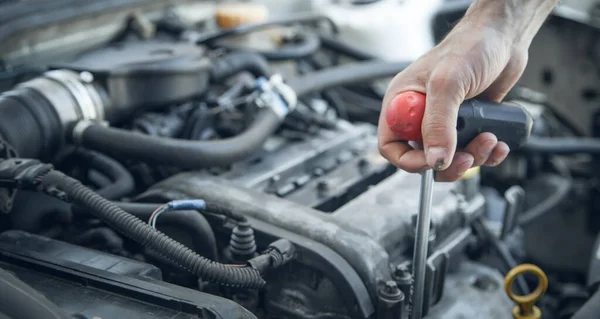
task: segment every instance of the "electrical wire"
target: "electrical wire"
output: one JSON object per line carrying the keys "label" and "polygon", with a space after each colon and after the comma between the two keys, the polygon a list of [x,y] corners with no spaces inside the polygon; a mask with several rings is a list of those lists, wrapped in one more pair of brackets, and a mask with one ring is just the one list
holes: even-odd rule
{"label": "electrical wire", "polygon": [[196,199],[194,200],[175,200],[160,206],[152,213],[147,223],[152,226],[151,227],[156,229],[156,221],[159,216],[163,213],[170,211],[187,210],[202,210],[206,209],[206,204],[204,200]]}
{"label": "electrical wire", "polygon": [[572,187],[572,180],[567,178],[561,178],[557,176],[550,176],[547,180],[552,186],[554,188],[554,192],[545,197],[541,202],[523,212],[518,219],[518,225],[522,227],[528,226],[546,214],[550,212],[560,204],[563,203],[569,194]]}

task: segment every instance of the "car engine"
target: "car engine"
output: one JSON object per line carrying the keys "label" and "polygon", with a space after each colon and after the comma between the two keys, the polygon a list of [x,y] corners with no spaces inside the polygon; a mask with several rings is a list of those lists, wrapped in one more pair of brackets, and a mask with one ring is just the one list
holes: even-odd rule
{"label": "car engine", "polygon": [[[377,130],[381,102],[389,79],[408,66],[424,50],[440,41],[472,1],[286,1],[99,0],[92,2],[57,0],[50,2],[0,1],[0,280],[0,318],[409,318],[416,217],[419,207],[420,175],[398,170],[378,153]],[[425,281],[424,318],[512,318],[516,304],[506,293],[528,294],[546,280],[548,287],[534,303],[544,318],[600,318],[599,190],[600,114],[599,30],[594,18],[600,6],[579,9],[564,3],[550,17],[532,44],[528,68],[505,100],[522,106],[534,117],[532,138],[498,167],[473,168],[457,183],[435,183]],[[411,30],[382,33],[375,21],[370,26],[356,22],[355,14],[380,16],[382,10],[396,10],[423,23]],[[544,279],[526,273],[507,285],[512,270],[526,264],[543,269]],[[393,53],[386,47],[363,46],[374,35],[399,44]]]}

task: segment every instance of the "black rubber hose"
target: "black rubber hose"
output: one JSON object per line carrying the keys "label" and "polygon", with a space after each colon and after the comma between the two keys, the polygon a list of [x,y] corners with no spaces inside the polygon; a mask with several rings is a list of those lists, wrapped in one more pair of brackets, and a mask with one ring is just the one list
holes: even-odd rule
{"label": "black rubber hose", "polygon": [[353,83],[358,83],[373,80],[380,78],[394,76],[408,66],[411,62],[390,62],[375,61],[371,62],[366,62],[349,64],[312,73],[287,80],[287,84],[292,87],[298,96],[306,95],[306,94],[323,90],[328,88]]}
{"label": "black rubber hose", "polygon": [[259,54],[268,60],[274,61],[291,60],[301,59],[317,52],[321,46],[321,42],[317,34],[304,30],[300,30],[294,35],[296,36],[295,43],[288,43],[283,45],[282,47],[275,50],[256,50],[249,48],[240,47],[224,43],[215,44],[215,47],[225,48],[230,50],[243,51],[248,51]]}
{"label": "black rubber hose", "polygon": [[570,319],[596,319],[600,318],[600,291],[596,291],[587,301]]}
{"label": "black rubber hose", "polygon": [[168,165],[186,169],[196,169],[210,167],[226,166],[246,158],[260,148],[271,134],[279,127],[281,120],[272,110],[264,108],[260,110],[246,131],[237,136],[228,139],[205,141],[196,141],[167,138],[154,137],[119,129],[94,124],[88,127],[81,136],[80,143],[87,148],[129,159]]}
{"label": "black rubber hose", "polygon": [[0,313],[12,319],[36,318],[55,319],[66,319],[72,318],[56,305],[49,300],[43,295],[12,274],[5,270],[0,268]]}
{"label": "black rubber hose", "polygon": [[[172,226],[190,235],[194,250],[199,254],[207,257],[212,260],[217,260],[218,256],[216,238],[213,229],[207,220],[201,213],[194,211],[170,211],[167,213],[160,215],[160,221],[157,222],[157,228],[160,229],[164,226]],[[145,221],[149,219],[152,213],[164,204],[128,202],[112,202],[117,206],[123,210]],[[79,207],[73,207],[72,214],[78,216],[82,216],[87,215],[87,211]]]}
{"label": "black rubber hose", "polygon": [[122,234],[168,259],[202,279],[220,284],[242,288],[254,289],[263,287],[265,283],[257,269],[246,266],[229,266],[212,261],[197,254],[188,248],[160,232],[138,218],[126,212],[83,185],[78,181],[58,171],[50,171],[41,178],[41,186],[50,194],[62,199],[67,198],[76,204],[86,209],[92,214]]}
{"label": "black rubber hose", "polygon": [[110,179],[113,183],[95,191],[101,196],[107,199],[114,200],[131,194],[135,188],[135,182],[133,177],[129,171],[119,162],[107,156],[100,153],[88,150],[78,149],[72,154],[90,168],[95,169]]}
{"label": "black rubber hose", "polygon": [[[212,260],[217,260],[218,256],[216,238],[213,229],[205,217],[200,212],[185,210],[187,211],[170,211],[161,215],[157,221],[157,228],[164,226],[171,226],[176,227],[178,231],[185,232],[190,235],[193,245],[199,254],[207,257]],[[163,204],[132,203],[120,202],[113,202],[118,206],[125,211],[145,221],[147,221],[155,210]]]}
{"label": "black rubber hose", "polygon": [[377,60],[378,58],[371,54],[363,51],[358,48],[345,43],[338,39],[328,35],[321,34],[319,36],[321,43],[322,47],[339,54],[342,54],[348,57],[361,61],[373,60]]}
{"label": "black rubber hose", "polygon": [[270,69],[267,60],[259,54],[251,52],[236,52],[223,56],[215,61],[211,73],[211,81],[217,83],[222,83],[227,79],[241,72],[245,71],[250,73],[255,77],[270,77]]}
{"label": "black rubber hose", "polygon": [[245,34],[275,26],[283,26],[304,23],[317,22],[321,20],[326,21],[329,23],[334,33],[338,33],[337,25],[329,17],[319,14],[309,13],[307,14],[298,14],[293,17],[289,18],[274,20],[263,23],[255,24],[248,24],[233,28],[205,34],[196,40],[196,44],[202,44],[233,36]]}
{"label": "black rubber hose", "polygon": [[544,138],[531,136],[524,146],[518,149],[519,152],[536,153],[563,154],[600,154],[600,139],[592,138],[581,138],[577,137],[573,138],[562,138],[558,137]]}

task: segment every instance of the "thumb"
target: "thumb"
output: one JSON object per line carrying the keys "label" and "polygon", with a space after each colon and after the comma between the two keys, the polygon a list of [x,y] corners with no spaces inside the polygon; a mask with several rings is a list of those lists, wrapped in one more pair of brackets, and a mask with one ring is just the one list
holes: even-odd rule
{"label": "thumb", "polygon": [[458,113],[458,108],[465,98],[469,84],[467,81],[468,77],[464,70],[468,70],[468,68],[459,69],[456,65],[449,67],[437,68],[431,75],[427,84],[426,107],[422,124],[422,128],[423,144],[425,152],[426,160],[428,166],[438,171],[445,170],[449,166],[454,155],[457,142],[457,138],[456,125]]}

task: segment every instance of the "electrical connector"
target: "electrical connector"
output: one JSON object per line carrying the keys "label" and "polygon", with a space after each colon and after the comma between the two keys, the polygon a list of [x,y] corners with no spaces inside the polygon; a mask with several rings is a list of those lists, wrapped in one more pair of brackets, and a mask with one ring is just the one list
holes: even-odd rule
{"label": "electrical connector", "polygon": [[248,264],[258,271],[262,274],[268,270],[277,268],[287,263],[292,260],[295,256],[295,246],[289,241],[285,239],[280,239],[270,244],[266,250],[260,255],[248,261]]}

